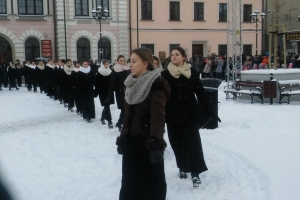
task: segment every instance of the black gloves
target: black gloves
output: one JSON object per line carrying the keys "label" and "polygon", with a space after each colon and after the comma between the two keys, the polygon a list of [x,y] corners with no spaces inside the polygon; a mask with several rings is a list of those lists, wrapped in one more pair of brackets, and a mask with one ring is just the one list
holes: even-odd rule
{"label": "black gloves", "polygon": [[158,164],[163,162],[163,157],[164,151],[152,150],[150,150],[150,158],[151,164]]}
{"label": "black gloves", "polygon": [[119,155],[123,155],[123,148],[120,146],[118,146],[117,149],[117,151]]}

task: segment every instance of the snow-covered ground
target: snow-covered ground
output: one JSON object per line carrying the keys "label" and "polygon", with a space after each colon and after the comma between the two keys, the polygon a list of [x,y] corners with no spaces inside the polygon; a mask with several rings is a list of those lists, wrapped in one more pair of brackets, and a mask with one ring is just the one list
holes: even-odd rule
{"label": "snow-covered ground", "polygon": [[[42,94],[29,92],[23,88],[19,91],[0,90],[0,171],[16,200],[117,200],[121,182],[121,163],[122,157],[116,153],[115,139],[119,134],[117,129],[109,130],[107,126],[100,125],[99,118],[102,110],[99,101],[95,98],[97,119],[91,124],[86,123],[74,113],[68,112],[63,106]],[[165,153],[165,168],[168,187],[167,200],[176,200],[195,199],[200,200],[300,200],[300,117],[300,102],[293,102],[289,105],[250,104],[248,100],[226,101],[221,86],[219,92],[219,99],[222,103],[219,113],[222,122],[217,130],[201,130],[202,141],[206,162],[209,170],[201,175],[202,185],[198,188],[193,188],[190,177],[186,180],[179,179],[173,152],[169,145]],[[115,123],[119,112],[115,106],[111,106],[114,121]],[[169,141],[166,134],[165,139]]]}

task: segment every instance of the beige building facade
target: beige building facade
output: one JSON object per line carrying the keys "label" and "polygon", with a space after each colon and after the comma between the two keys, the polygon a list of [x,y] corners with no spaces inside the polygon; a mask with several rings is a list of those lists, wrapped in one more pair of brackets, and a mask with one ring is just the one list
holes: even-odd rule
{"label": "beige building facade", "polygon": [[[227,7],[226,0],[174,0],[138,0],[136,1],[129,1],[129,43],[130,49],[138,47],[146,47],[151,49],[155,55],[163,55],[164,52],[167,58],[170,54],[171,50],[174,46],[180,46],[185,49],[189,57],[196,55],[207,56],[208,54],[225,55],[227,46]],[[254,10],[262,10],[263,4],[261,0],[243,0],[243,45],[244,43],[243,52],[247,55],[254,55],[256,48],[256,39],[255,24],[252,22],[251,15]],[[262,24],[258,25],[258,52],[261,53],[262,49]]]}

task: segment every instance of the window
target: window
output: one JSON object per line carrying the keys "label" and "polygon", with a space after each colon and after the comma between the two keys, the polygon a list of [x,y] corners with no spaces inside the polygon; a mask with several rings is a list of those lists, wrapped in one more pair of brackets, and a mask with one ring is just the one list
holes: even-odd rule
{"label": "window", "polygon": [[7,11],[6,0],[0,0],[0,14],[7,14]]}
{"label": "window", "polygon": [[179,21],[180,19],[180,2],[172,1],[170,3],[170,20]]}
{"label": "window", "polygon": [[243,7],[243,21],[246,22],[251,22],[252,20],[252,15],[251,17],[252,11],[252,5],[250,5],[244,4]]}
{"label": "window", "polygon": [[43,15],[43,0],[18,0],[18,10],[19,14],[28,15]]}
{"label": "window", "polygon": [[[104,11],[105,7],[106,8],[109,10],[110,10],[109,4],[109,0],[97,0],[96,2],[96,6],[101,5]],[[108,17],[110,16],[110,12],[109,12]]]}
{"label": "window", "polygon": [[225,3],[220,3],[219,6],[219,21],[222,22],[227,22],[227,4]]}
{"label": "window", "polygon": [[170,44],[170,57],[172,52],[172,51],[175,47],[179,47],[181,45],[179,44]]}
{"label": "window", "polygon": [[218,48],[218,54],[219,56],[223,56],[227,55],[227,45],[219,45]]}
{"label": "window", "polygon": [[194,20],[197,21],[203,21],[204,19],[204,3],[195,2],[194,5]]}
{"label": "window", "polygon": [[89,16],[89,6],[88,1],[90,0],[75,0],[75,15],[78,16]]}
{"label": "window", "polygon": [[[100,45],[100,41],[99,39],[98,46],[98,51],[99,57],[98,57],[100,60],[105,59],[111,61],[111,43],[108,39],[104,38],[101,39],[101,43]],[[102,46],[102,59],[101,56],[101,44]]]}
{"label": "window", "polygon": [[141,48],[146,48],[150,49],[153,55],[154,55],[154,44],[141,44]]}
{"label": "window", "polygon": [[243,54],[246,56],[252,56],[252,45],[243,45]]}
{"label": "window", "polygon": [[82,38],[77,41],[77,59],[80,60],[85,59],[89,59],[91,58],[90,53],[90,44],[89,40],[85,38]]}
{"label": "window", "polygon": [[142,20],[152,20],[152,0],[142,0],[141,3],[141,12]]}
{"label": "window", "polygon": [[34,58],[40,57],[40,44],[38,40],[34,38],[28,38],[25,43],[25,54],[26,60],[33,61],[36,59]]}

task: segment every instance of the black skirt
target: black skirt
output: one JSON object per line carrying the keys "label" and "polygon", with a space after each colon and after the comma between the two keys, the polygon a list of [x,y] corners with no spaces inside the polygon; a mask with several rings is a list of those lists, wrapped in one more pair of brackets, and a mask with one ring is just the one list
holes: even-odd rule
{"label": "black skirt", "polygon": [[168,134],[170,143],[175,155],[178,168],[184,172],[201,173],[208,170],[204,158],[203,151],[199,131],[199,127],[198,123],[191,123],[187,124],[167,124]]}
{"label": "black skirt", "polygon": [[125,139],[123,149],[122,176],[122,186],[120,192],[120,200],[165,200],[166,198],[167,184],[166,186],[164,167],[164,163],[156,164],[151,164],[150,159],[150,151],[147,149],[145,144],[146,138],[141,136],[127,136]]}

